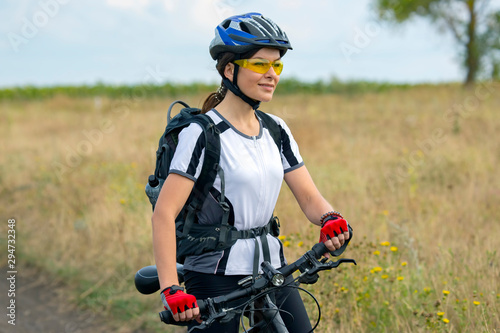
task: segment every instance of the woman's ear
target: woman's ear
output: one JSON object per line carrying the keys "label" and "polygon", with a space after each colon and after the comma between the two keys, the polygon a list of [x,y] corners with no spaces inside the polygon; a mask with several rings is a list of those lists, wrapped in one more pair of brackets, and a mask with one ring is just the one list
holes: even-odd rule
{"label": "woman's ear", "polygon": [[227,79],[232,82],[233,82],[234,70],[234,66],[236,66],[232,63],[228,63],[225,68],[224,70],[224,74]]}

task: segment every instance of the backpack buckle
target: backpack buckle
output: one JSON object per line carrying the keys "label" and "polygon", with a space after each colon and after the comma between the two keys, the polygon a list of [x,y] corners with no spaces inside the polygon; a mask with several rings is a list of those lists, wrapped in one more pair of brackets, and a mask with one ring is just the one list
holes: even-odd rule
{"label": "backpack buckle", "polygon": [[220,202],[219,203],[219,204],[223,211],[226,213],[230,211],[230,208],[228,204],[224,201]]}
{"label": "backpack buckle", "polygon": [[271,218],[270,225],[270,232],[274,237],[278,237],[280,234],[280,222],[278,217],[277,216],[273,216],[275,217]]}

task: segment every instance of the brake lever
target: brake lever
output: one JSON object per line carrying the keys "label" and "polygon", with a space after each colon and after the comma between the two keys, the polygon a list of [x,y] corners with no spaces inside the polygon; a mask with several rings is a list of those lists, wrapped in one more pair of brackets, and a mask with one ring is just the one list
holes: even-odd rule
{"label": "brake lever", "polygon": [[199,330],[203,331],[209,327],[216,321],[220,318],[225,316],[226,314],[217,311],[214,304],[214,300],[210,298],[208,298],[202,302],[204,302],[203,308],[204,307],[205,307],[207,311],[207,315],[206,316],[202,316],[202,320],[203,320],[201,324],[194,326],[187,332],[190,333],[195,330]]}
{"label": "brake lever", "polygon": [[320,261],[315,259],[308,262],[313,265],[313,268],[301,270],[302,274],[299,277],[299,282],[306,284],[312,284],[316,283],[319,278],[318,272],[325,270],[329,270],[337,267],[343,263],[353,263],[354,265],[358,265],[354,259],[349,259],[343,258],[336,261],[330,261],[326,258],[324,258]]}
{"label": "brake lever", "polygon": [[352,264],[357,265],[356,261],[353,259],[352,259],[343,258],[336,261],[330,261],[327,265],[331,266],[331,268],[335,268],[339,266],[340,264],[345,263],[354,263]]}
{"label": "brake lever", "polygon": [[209,327],[216,321],[220,318],[225,316],[227,314],[221,313],[217,314],[211,314],[200,324],[192,327],[188,332],[189,333],[190,333],[194,330],[198,330],[203,331]]}

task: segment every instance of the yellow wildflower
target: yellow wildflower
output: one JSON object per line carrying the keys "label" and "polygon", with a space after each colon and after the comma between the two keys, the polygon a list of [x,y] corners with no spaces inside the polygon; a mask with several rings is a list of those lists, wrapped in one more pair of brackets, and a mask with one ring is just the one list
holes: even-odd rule
{"label": "yellow wildflower", "polygon": [[444,296],[445,295],[446,296],[447,295],[451,292],[447,290],[443,290],[442,292]]}
{"label": "yellow wildflower", "polygon": [[404,277],[403,276],[399,276],[398,275],[397,280],[400,281],[404,280]]}
{"label": "yellow wildflower", "polygon": [[383,241],[385,242],[381,242],[380,245],[383,246],[390,246],[390,242],[388,241]]}
{"label": "yellow wildflower", "polygon": [[389,214],[389,211],[388,210],[384,210],[383,212],[382,210],[382,214],[386,216],[390,215]]}
{"label": "yellow wildflower", "polygon": [[393,252],[397,252],[398,250],[399,249],[395,246],[393,246],[389,249]]}
{"label": "yellow wildflower", "polygon": [[285,235],[281,235],[277,238],[282,241],[286,239],[286,236]]}
{"label": "yellow wildflower", "polygon": [[405,261],[401,263],[401,266],[404,266],[402,267],[407,266],[407,262]]}
{"label": "yellow wildflower", "polygon": [[473,301],[473,304],[475,305],[479,305],[482,304],[478,301]]}
{"label": "yellow wildflower", "polygon": [[449,319],[445,318],[443,318],[442,321],[447,324],[448,322],[449,324]]}
{"label": "yellow wildflower", "polygon": [[120,199],[120,204],[124,205],[126,202],[126,200],[124,199]]}
{"label": "yellow wildflower", "polygon": [[302,242],[304,241],[300,241],[298,244],[298,247],[302,247],[304,243]]}
{"label": "yellow wildflower", "polygon": [[372,270],[375,272],[379,272],[383,270],[381,267],[374,267]]}
{"label": "yellow wildflower", "polygon": [[372,253],[377,256],[380,255],[380,251],[377,250]]}
{"label": "yellow wildflower", "polygon": [[444,314],[444,312],[437,312],[437,316],[443,316]]}
{"label": "yellow wildflower", "polygon": [[290,246],[290,242],[289,241],[285,241],[283,244],[284,247],[289,247]]}
{"label": "yellow wildflower", "polygon": [[380,277],[383,279],[387,279],[389,276],[385,274]]}

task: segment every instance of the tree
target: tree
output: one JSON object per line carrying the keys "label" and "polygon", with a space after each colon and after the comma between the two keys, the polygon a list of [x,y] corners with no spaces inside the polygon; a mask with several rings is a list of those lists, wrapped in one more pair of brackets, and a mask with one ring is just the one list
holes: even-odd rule
{"label": "tree", "polygon": [[492,75],[497,75],[500,68],[500,59],[498,55],[500,48],[500,11],[495,12],[490,9],[490,0],[375,0],[375,7],[381,20],[397,23],[402,23],[414,17],[426,17],[439,28],[441,32],[447,31],[452,33],[461,50],[459,54],[466,71],[465,85],[472,85],[480,74],[489,68]]}
{"label": "tree", "polygon": [[490,66],[491,72],[490,72],[492,79],[500,80],[500,11],[490,14],[487,23],[487,28],[484,37],[486,39],[484,43],[490,47],[487,52],[488,62]]}

